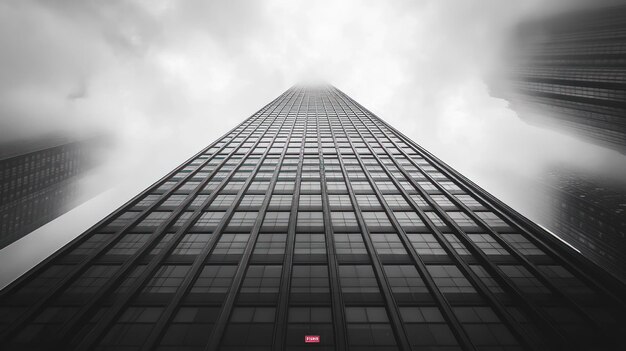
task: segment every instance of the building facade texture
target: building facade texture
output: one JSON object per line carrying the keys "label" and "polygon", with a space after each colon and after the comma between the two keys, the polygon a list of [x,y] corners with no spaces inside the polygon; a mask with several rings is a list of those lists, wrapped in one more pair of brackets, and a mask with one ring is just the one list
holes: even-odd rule
{"label": "building facade texture", "polygon": [[538,220],[543,225],[571,245],[580,250],[583,255],[597,263],[620,279],[626,282],[626,186],[617,182],[598,178],[579,172],[559,168],[551,171],[541,179],[542,196],[550,211],[544,211]]}
{"label": "building facade texture", "polygon": [[626,6],[622,5],[563,14],[522,24],[514,36],[510,39],[500,83],[491,86],[493,95],[508,99],[521,118],[528,122],[576,135],[590,141],[626,154]]}
{"label": "building facade texture", "polygon": [[0,292],[0,341],[2,350],[307,350],[614,350],[624,344],[625,286],[480,189],[334,87],[292,87],[262,109]]}
{"label": "building facade texture", "polygon": [[63,214],[76,205],[80,197],[80,188],[78,184],[78,179],[90,166],[88,158],[90,141],[69,141],[65,139],[61,140],[57,138],[44,138],[40,140],[29,142],[25,145],[2,145],[3,152],[0,156],[0,249],[5,247],[27,234]]}

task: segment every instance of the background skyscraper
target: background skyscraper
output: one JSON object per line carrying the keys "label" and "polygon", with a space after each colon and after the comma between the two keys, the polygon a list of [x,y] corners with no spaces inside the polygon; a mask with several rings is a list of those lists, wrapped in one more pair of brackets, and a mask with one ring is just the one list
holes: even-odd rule
{"label": "background skyscraper", "polygon": [[492,94],[507,99],[521,118],[530,123],[550,127],[556,130],[573,134],[592,142],[626,154],[626,5],[594,8],[591,3],[590,8],[526,22],[521,25],[509,40],[502,69],[491,87]]}
{"label": "background skyscraper", "polygon": [[81,191],[79,180],[94,164],[95,153],[105,138],[97,137],[75,140],[58,136],[48,136],[36,139],[2,144],[0,148],[0,249],[8,245],[41,226],[56,218],[87,199]]}
{"label": "background skyscraper", "polygon": [[547,211],[540,211],[538,221],[547,228],[580,251],[587,257],[600,265],[621,279],[626,281],[626,181],[608,180],[604,178],[562,167],[554,167],[551,171],[546,173],[540,180],[537,198],[547,205]]}
{"label": "background skyscraper", "polygon": [[335,88],[293,87],[119,209],[0,292],[0,339],[3,349],[150,350],[234,350],[309,350],[305,336],[319,336],[318,350],[406,350],[426,348],[444,350],[588,349],[616,349],[623,345],[625,286],[482,190]]}

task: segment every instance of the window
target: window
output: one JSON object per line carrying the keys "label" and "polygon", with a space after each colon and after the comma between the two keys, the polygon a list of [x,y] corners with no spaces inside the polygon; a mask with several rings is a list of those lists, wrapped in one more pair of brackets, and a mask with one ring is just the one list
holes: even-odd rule
{"label": "window", "polygon": [[393,229],[390,221],[387,216],[384,212],[363,212],[362,215],[367,227],[371,231],[392,231]]}
{"label": "window", "polygon": [[369,208],[377,209],[381,207],[380,203],[376,197],[376,195],[356,195],[356,201],[359,206],[360,207],[364,209]]}
{"label": "window", "polygon": [[358,231],[359,229],[357,222],[356,217],[354,212],[331,212],[331,219],[333,227],[333,230],[338,231]]}
{"label": "window", "polygon": [[160,195],[156,195],[150,194],[141,199],[139,202],[137,202],[136,206],[141,207],[146,207],[151,205],[155,203],[160,197]]}
{"label": "window", "polygon": [[488,226],[496,228],[508,227],[508,224],[498,216],[494,213],[490,212],[484,212],[479,211],[475,212],[477,216],[481,218]]}
{"label": "window", "polygon": [[329,195],[329,204],[331,208],[336,209],[344,208],[347,209],[352,207],[352,203],[350,199],[349,195]]}
{"label": "window", "polygon": [[[239,207],[242,208],[247,208],[256,209],[260,208],[265,198],[265,195],[252,195],[248,194],[244,196],[243,197],[241,201],[240,200]],[[230,195],[234,197],[236,195]]]}
{"label": "window", "polygon": [[417,234],[407,234],[408,238],[418,254],[423,255],[446,255],[446,253],[433,234],[425,233],[419,233]]}
{"label": "window", "polygon": [[298,212],[297,223],[297,230],[300,232],[320,232],[324,230],[323,212]]}
{"label": "window", "polygon": [[71,284],[64,293],[64,295],[71,295],[71,300],[86,299],[99,290],[102,286],[106,284],[117,271],[120,266],[114,265],[94,265],[89,267],[86,271]]}
{"label": "window", "polygon": [[291,298],[294,302],[311,302],[330,301],[330,294],[327,265],[293,265],[292,280],[290,292]]}
{"label": "window", "polygon": [[476,246],[482,250],[486,255],[508,255],[508,253],[491,235],[487,234],[468,234],[469,239],[476,244]]}
{"label": "window", "polygon": [[411,231],[422,230],[426,229],[424,224],[417,213],[413,212],[400,211],[396,211],[394,214],[401,227],[406,231]]}
{"label": "window", "polygon": [[219,239],[209,257],[209,261],[228,262],[238,262],[241,257],[248,242],[250,234],[246,233],[233,234],[229,233],[223,233]]}
{"label": "window", "polygon": [[344,182],[334,181],[330,181],[328,182],[327,183],[327,190],[332,193],[342,193],[347,192],[347,188]]}
{"label": "window", "polygon": [[131,306],[125,309],[123,313],[111,328],[104,338],[100,341],[100,346],[105,349],[108,347],[113,348],[117,347],[119,348],[136,349],[140,347],[148,337],[152,331],[155,324],[163,311],[163,307],[143,307]]}
{"label": "window", "polygon": [[549,293],[549,290],[530,272],[524,267],[520,265],[499,265],[499,267],[505,275],[509,277],[523,292],[530,294],[545,294]]}
{"label": "window", "polygon": [[220,311],[220,307],[192,306],[184,306],[179,308],[170,324],[165,331],[163,337],[160,342],[161,347],[157,347],[157,349],[163,348],[181,350],[194,350],[203,348],[208,342],[213,326],[217,319]]}
{"label": "window", "polygon": [[238,192],[243,189],[245,182],[243,181],[237,181],[231,180],[224,186],[223,191],[227,191],[231,193],[235,193]]}
{"label": "window", "polygon": [[81,244],[76,248],[70,252],[70,255],[83,256],[97,251],[98,249],[103,248],[107,241],[111,239],[114,236],[110,234],[105,234],[95,233],[89,237]]}
{"label": "window", "polygon": [[345,308],[349,347],[361,350],[377,350],[396,345],[394,334],[388,319],[387,313],[384,307],[347,307]]}
{"label": "window", "polygon": [[304,194],[300,196],[299,203],[299,209],[314,208],[320,208],[321,210],[322,204],[322,200],[321,195],[310,195]]}
{"label": "window", "polygon": [[[226,209],[232,205],[236,197],[235,195],[219,195],[209,204],[211,209],[215,208]],[[200,202],[204,202],[209,197],[205,195],[199,195],[194,201],[194,206],[200,206],[200,203],[195,204],[197,199]]]}
{"label": "window", "polygon": [[437,307],[410,307],[400,307],[400,314],[405,326],[409,341],[415,349],[430,349],[434,350],[443,349],[457,349],[458,345],[457,341],[440,311]]}
{"label": "window", "polygon": [[258,217],[258,211],[250,211],[248,212],[235,212],[229,222],[227,228],[228,231],[242,231],[251,230],[255,223]]}
{"label": "window", "polygon": [[459,194],[454,196],[456,197],[467,206],[471,208],[475,208],[482,207],[482,206],[479,201],[469,195]]}
{"label": "window", "polygon": [[321,186],[319,181],[305,181],[301,182],[301,192],[304,193],[319,193],[321,190]]}
{"label": "window", "polygon": [[402,195],[396,194],[384,194],[383,197],[388,206],[395,210],[402,209],[408,209],[409,205],[403,197]]}
{"label": "window", "polygon": [[492,293],[497,294],[503,294],[504,290],[500,286],[496,280],[480,265],[469,265],[472,270],[480,279],[487,287]]}
{"label": "window", "polygon": [[267,212],[264,219],[262,226],[262,230],[271,232],[278,231],[287,231],[289,222],[289,218],[290,214],[289,212]]}
{"label": "window", "polygon": [[261,302],[265,301],[269,302],[277,299],[279,289],[280,279],[282,271],[282,266],[278,265],[250,265],[248,268],[239,293],[239,301]]}
{"label": "window", "polygon": [[377,254],[383,262],[408,260],[407,253],[400,239],[396,233],[390,233],[388,234],[370,234],[373,244]]}
{"label": "window", "polygon": [[156,211],[148,214],[138,225],[138,226],[149,227],[156,227],[164,223],[170,216],[172,212],[166,211]]}
{"label": "window", "polygon": [[305,335],[320,335],[320,342],[318,346],[323,347],[332,348],[334,343],[331,308],[317,306],[315,307],[290,307],[288,312],[287,341],[287,349],[298,349],[302,347]]}
{"label": "window", "polygon": [[377,281],[372,268],[370,265],[340,265],[339,268],[340,283],[344,301],[349,302],[380,301],[381,297]]}
{"label": "window", "polygon": [[445,189],[453,193],[458,192],[462,192],[462,190],[454,183],[450,181],[440,181],[439,184]]}
{"label": "window", "polygon": [[376,185],[379,190],[384,193],[394,193],[398,192],[398,190],[396,186],[390,181],[378,181],[377,180]]}
{"label": "window", "polygon": [[269,181],[256,181],[256,180],[252,182],[251,183],[248,188],[248,191],[264,192],[267,191],[267,190],[269,186]]}
{"label": "window", "polygon": [[490,307],[484,306],[461,306],[457,307],[453,307],[454,312],[469,336],[473,344],[479,347],[498,346],[508,347],[519,346],[515,339],[504,324],[502,323]]}
{"label": "window", "polygon": [[195,234],[191,233],[185,235],[178,244],[171,254],[176,255],[198,255],[206,246],[211,236],[207,234]]}
{"label": "window", "polygon": [[501,237],[505,239],[508,243],[523,255],[528,256],[534,256],[545,255],[545,253],[527,239],[521,234],[501,234]]}
{"label": "window", "polygon": [[371,192],[373,191],[368,181],[352,181],[351,184],[353,191],[357,193],[366,193]]}
{"label": "window", "polygon": [[431,301],[431,296],[416,268],[411,265],[385,265],[384,269],[396,300],[401,303],[404,302],[408,302]]}
{"label": "window", "polygon": [[138,251],[148,240],[152,234],[144,233],[128,233],[123,236],[107,253],[107,255],[131,255]]}
{"label": "window", "polygon": [[447,212],[448,216],[459,226],[463,228],[473,228],[477,227],[477,225],[466,213],[462,212],[454,211],[450,211],[452,212]]}
{"label": "window", "polygon": [[205,265],[191,288],[189,295],[186,297],[187,301],[191,300],[196,301],[208,301],[218,303],[224,299],[231,286],[233,278],[238,267],[234,265]]}
{"label": "window", "polygon": [[203,212],[199,218],[194,224],[192,229],[195,231],[210,231],[214,230],[221,221],[225,213],[226,212],[214,212]]}
{"label": "window", "polygon": [[446,227],[446,225],[439,215],[434,212],[428,211],[425,212],[425,213],[430,220],[432,221],[435,226],[440,227]]}
{"label": "window", "polygon": [[577,278],[568,270],[562,266],[558,265],[538,265],[537,267],[543,274],[547,276],[554,285],[569,294],[579,298],[591,298],[595,294],[587,285]]}
{"label": "window", "polygon": [[293,196],[291,195],[276,195],[276,194],[271,197],[271,200],[269,204],[269,207],[275,210],[290,210]]}
{"label": "window", "polygon": [[252,257],[252,262],[281,262],[284,254],[286,242],[286,233],[260,233],[256,242]]}
{"label": "window", "polygon": [[275,315],[275,308],[271,307],[262,307],[236,306],[233,310],[222,341],[222,347],[231,350],[258,349],[262,350],[271,348],[273,341],[273,334]]}
{"label": "window", "polygon": [[431,195],[431,197],[435,202],[438,205],[445,208],[454,208],[455,206],[447,196],[443,195]]}
{"label": "window", "polygon": [[189,270],[190,266],[178,265],[166,265],[159,268],[159,269],[142,290],[143,293],[150,293],[163,294],[174,293],[182,283],[186,275]]}
{"label": "window", "polygon": [[441,292],[447,295],[454,293],[475,293],[474,289],[470,283],[456,266],[450,265],[427,265],[428,272],[430,273]]}
{"label": "window", "polygon": [[344,262],[358,261],[362,260],[369,261],[369,260],[363,239],[360,233],[334,233],[335,249],[339,261]]}
{"label": "window", "polygon": [[292,181],[277,181],[275,186],[274,189],[274,193],[293,193],[294,189],[294,182]]}
{"label": "window", "polygon": [[325,263],[326,257],[325,238],[323,234],[297,233],[294,251],[294,260],[298,262],[317,262],[321,261]]}
{"label": "window", "polygon": [[443,235],[457,253],[459,255],[471,255],[470,253],[465,246],[456,235],[448,233],[444,233]]}
{"label": "window", "polygon": [[187,197],[187,195],[180,195],[174,194],[170,196],[160,205],[163,206],[171,206],[175,207],[178,206],[183,203],[183,202]]}

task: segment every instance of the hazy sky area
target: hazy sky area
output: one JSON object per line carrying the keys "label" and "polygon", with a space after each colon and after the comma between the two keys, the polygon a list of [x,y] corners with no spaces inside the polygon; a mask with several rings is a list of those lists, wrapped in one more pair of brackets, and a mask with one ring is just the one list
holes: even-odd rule
{"label": "hazy sky area", "polygon": [[499,50],[510,29],[520,21],[576,4],[572,2],[556,0],[414,1],[306,1],[283,0],[261,1],[168,1],[162,0],[116,1],[5,0],[0,2],[0,141],[23,139],[55,131],[75,133],[106,131],[116,139],[105,164],[85,183],[105,182],[114,187],[0,252],[0,286],[3,286],[79,234],[296,83],[310,80],[330,82],[432,153],[522,213],[529,215],[539,206],[528,196],[529,179],[554,162],[595,170],[610,170],[614,174],[626,174],[626,158],[618,153],[522,122],[504,100],[491,97],[483,78],[498,64]]}

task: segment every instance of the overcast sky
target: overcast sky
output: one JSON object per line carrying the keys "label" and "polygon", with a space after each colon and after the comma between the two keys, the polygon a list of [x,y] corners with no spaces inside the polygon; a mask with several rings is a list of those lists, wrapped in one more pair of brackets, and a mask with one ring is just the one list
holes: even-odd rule
{"label": "overcast sky", "polygon": [[89,178],[88,185],[105,180],[112,188],[0,252],[0,287],[31,267],[296,83],[311,80],[324,80],[334,85],[461,172],[526,215],[537,206],[525,195],[529,179],[554,162],[593,169],[612,168],[617,175],[626,168],[623,155],[569,137],[525,124],[507,106],[507,101],[491,97],[483,79],[498,62],[499,50],[511,27],[520,21],[571,5],[575,2],[556,0],[414,1],[305,1],[283,0],[261,1],[179,1],[157,0],[119,1],[3,0],[0,5],[0,141],[23,139],[54,131],[78,133],[103,130],[116,137],[116,145],[109,150],[107,163]]}

